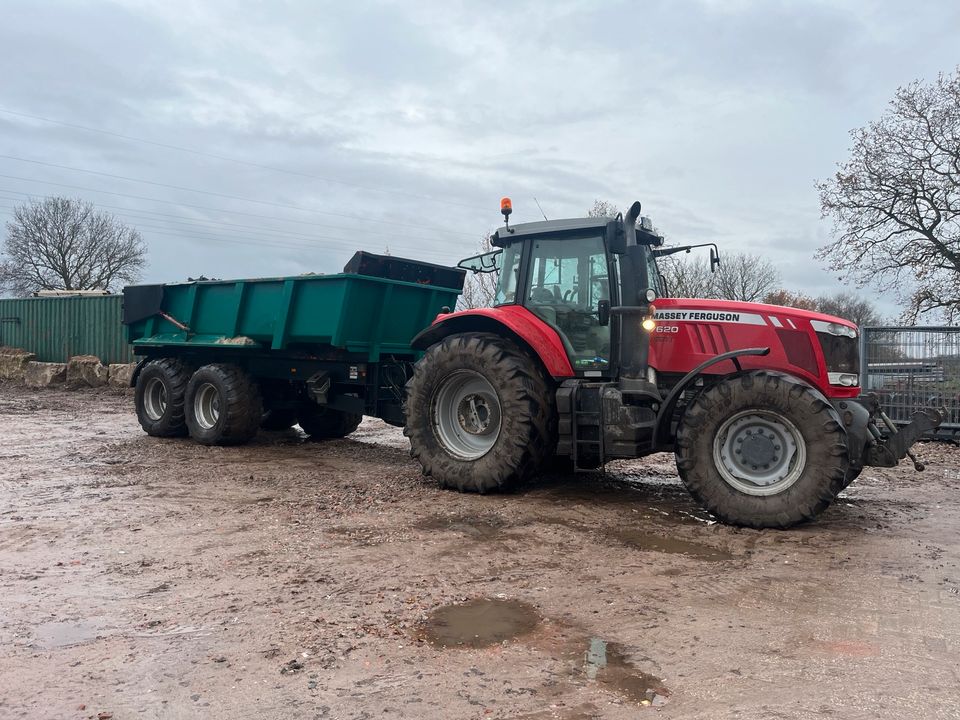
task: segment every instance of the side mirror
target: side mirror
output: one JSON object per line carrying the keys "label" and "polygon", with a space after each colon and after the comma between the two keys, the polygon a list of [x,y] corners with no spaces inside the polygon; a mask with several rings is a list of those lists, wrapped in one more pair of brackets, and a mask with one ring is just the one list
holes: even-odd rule
{"label": "side mirror", "polygon": [[710,248],[710,267],[711,273],[715,272],[717,267],[719,267],[721,263],[718,251],[714,248]]}
{"label": "side mirror", "polygon": [[607,224],[605,232],[605,240],[608,251],[613,254],[622,255],[626,253],[626,237],[620,221],[612,221]]}
{"label": "side mirror", "polygon": [[610,301],[606,299],[602,299],[598,301],[598,315],[599,325],[604,326],[608,326],[610,319],[610,310],[611,308]]}

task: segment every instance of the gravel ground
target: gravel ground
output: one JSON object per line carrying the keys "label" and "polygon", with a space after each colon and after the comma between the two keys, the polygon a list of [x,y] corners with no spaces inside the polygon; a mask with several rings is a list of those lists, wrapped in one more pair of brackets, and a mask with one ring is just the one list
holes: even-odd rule
{"label": "gravel ground", "polygon": [[205,448],[184,440],[155,440],[139,431],[128,395],[103,391],[31,391],[6,383],[0,393],[0,718],[633,718],[656,714],[666,718],[960,718],[960,497],[960,450],[940,443],[918,446],[928,471],[869,469],[817,522],[785,532],[744,530],[716,524],[695,505],[678,482],[670,455],[616,464],[605,474],[544,478],[508,494],[479,497],[440,490],[419,474],[400,431],[369,419],[349,439],[312,443],[296,431],[262,435],[246,448]]}

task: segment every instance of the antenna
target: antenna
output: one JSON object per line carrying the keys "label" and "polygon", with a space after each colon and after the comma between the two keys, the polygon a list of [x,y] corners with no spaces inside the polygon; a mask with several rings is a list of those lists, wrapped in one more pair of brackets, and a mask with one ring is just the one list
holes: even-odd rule
{"label": "antenna", "polygon": [[535,196],[533,196],[533,198],[545,221],[548,221],[548,219],[541,207],[539,202]]}

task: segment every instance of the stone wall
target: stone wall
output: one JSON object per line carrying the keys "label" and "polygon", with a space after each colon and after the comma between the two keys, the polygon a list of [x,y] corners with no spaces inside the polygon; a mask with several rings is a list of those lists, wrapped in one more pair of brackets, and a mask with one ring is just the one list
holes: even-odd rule
{"label": "stone wall", "polygon": [[38,362],[35,355],[18,348],[0,347],[0,380],[20,382],[32,388],[41,388],[53,386],[65,386],[72,389],[109,385],[120,388],[128,388],[136,363],[103,365],[97,356],[78,356],[70,358],[67,363]]}

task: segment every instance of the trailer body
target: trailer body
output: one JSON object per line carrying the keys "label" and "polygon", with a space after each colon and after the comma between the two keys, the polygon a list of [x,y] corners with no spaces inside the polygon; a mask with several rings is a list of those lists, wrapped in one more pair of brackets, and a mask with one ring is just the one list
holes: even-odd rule
{"label": "trailer body", "polygon": [[313,388],[326,387],[323,399],[334,409],[376,416],[402,424],[400,405],[409,365],[421,354],[410,345],[412,338],[440,313],[454,306],[463,284],[464,270],[388,256],[358,252],[339,274],[227,280],[200,279],[168,284],[125,287],[123,319],[135,354],[145,360],[174,357],[195,368],[214,363],[230,363],[241,367],[262,383],[265,408],[300,401],[283,383],[301,384]]}

